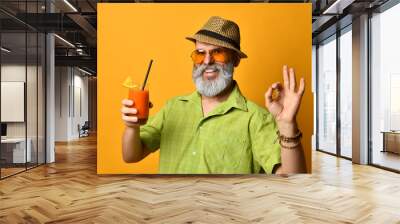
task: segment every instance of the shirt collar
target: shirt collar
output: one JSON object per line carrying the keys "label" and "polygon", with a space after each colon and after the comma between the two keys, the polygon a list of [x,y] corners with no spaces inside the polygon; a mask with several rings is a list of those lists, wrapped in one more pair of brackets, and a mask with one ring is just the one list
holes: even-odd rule
{"label": "shirt collar", "polygon": [[[236,81],[232,81],[234,82],[234,86],[227,100],[218,105],[218,112],[223,114],[227,112],[232,108],[236,108],[245,111],[247,111],[246,99],[245,98],[241,93],[241,92]],[[201,94],[196,91],[195,91],[191,94],[186,96],[182,96],[177,99],[184,101],[189,101],[198,104],[202,103],[201,102]]]}

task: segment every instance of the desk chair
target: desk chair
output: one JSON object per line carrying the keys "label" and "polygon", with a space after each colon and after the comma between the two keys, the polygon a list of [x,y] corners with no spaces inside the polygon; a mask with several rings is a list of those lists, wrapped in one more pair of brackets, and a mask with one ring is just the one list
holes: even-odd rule
{"label": "desk chair", "polygon": [[90,136],[89,135],[89,130],[90,128],[89,121],[85,121],[84,125],[81,128],[79,124],[78,125],[79,138],[84,137]]}

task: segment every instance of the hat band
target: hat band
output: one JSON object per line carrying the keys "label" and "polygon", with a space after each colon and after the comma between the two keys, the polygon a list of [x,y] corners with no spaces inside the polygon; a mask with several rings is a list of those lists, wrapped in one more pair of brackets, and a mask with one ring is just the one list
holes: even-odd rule
{"label": "hat band", "polygon": [[232,45],[239,50],[240,50],[240,45],[234,40],[224,36],[218,33],[212,31],[206,30],[201,30],[196,33],[197,34],[201,34],[218,39],[219,40],[227,42]]}

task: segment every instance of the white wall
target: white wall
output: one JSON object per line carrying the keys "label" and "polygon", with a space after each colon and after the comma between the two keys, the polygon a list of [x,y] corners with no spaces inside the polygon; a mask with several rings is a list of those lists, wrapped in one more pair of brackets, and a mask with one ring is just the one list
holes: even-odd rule
{"label": "white wall", "polygon": [[[20,81],[25,82],[25,76],[26,72],[25,69],[25,64],[23,65],[14,64],[11,64],[7,65],[2,65],[1,68],[1,81]],[[25,137],[25,122],[9,122],[11,123],[7,123],[7,137]],[[1,110],[5,110],[7,108],[1,108]],[[32,69],[28,66],[28,70]]]}
{"label": "white wall", "polygon": [[80,75],[83,73],[78,73],[78,75],[76,74],[77,70],[74,70],[75,73],[74,78],[74,93],[75,95],[73,96],[75,101],[73,110],[74,109],[75,113],[73,113],[72,125],[73,129],[71,134],[76,137],[78,137],[78,130],[77,128],[78,124],[83,125],[85,121],[88,121],[88,77],[86,76],[84,77]]}
{"label": "white wall", "polygon": [[[26,68],[28,76],[29,86],[36,86],[36,80],[34,80],[30,77],[31,73],[36,75],[36,66],[29,66],[25,67],[25,65],[11,64],[6,64],[1,66],[1,81],[15,81],[26,82],[25,78],[26,72]],[[27,119],[29,123],[28,126],[28,137],[30,137],[29,134],[35,132],[36,137],[36,123],[37,117],[36,113],[32,113],[32,111],[36,111],[36,87],[34,88],[27,88],[27,107],[32,106],[27,112]],[[7,122],[7,137],[25,137],[25,122]],[[0,108],[3,110],[7,110],[7,108]],[[32,127],[32,131],[30,131],[29,127]],[[35,104],[30,105],[32,102]],[[31,123],[34,122],[34,124]]]}
{"label": "white wall", "polygon": [[56,67],[56,75],[55,108],[55,141],[67,141],[79,138],[78,128],[78,124],[83,125],[88,119],[88,78],[81,72],[75,68],[69,67]]}
{"label": "white wall", "polygon": [[68,141],[68,132],[69,124],[68,126],[69,114],[69,103],[68,105],[69,95],[68,97],[69,90],[70,76],[68,67],[56,67],[55,70],[55,141]]}

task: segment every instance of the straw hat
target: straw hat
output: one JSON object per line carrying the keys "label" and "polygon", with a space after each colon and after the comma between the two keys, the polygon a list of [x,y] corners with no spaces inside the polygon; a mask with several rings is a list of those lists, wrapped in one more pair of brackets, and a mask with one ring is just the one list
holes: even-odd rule
{"label": "straw hat", "polygon": [[196,34],[191,37],[185,37],[187,39],[194,42],[198,41],[223,47],[233,50],[237,52],[240,58],[247,58],[247,55],[240,50],[240,33],[239,26],[235,22],[216,16],[212,16],[206,23]]}

